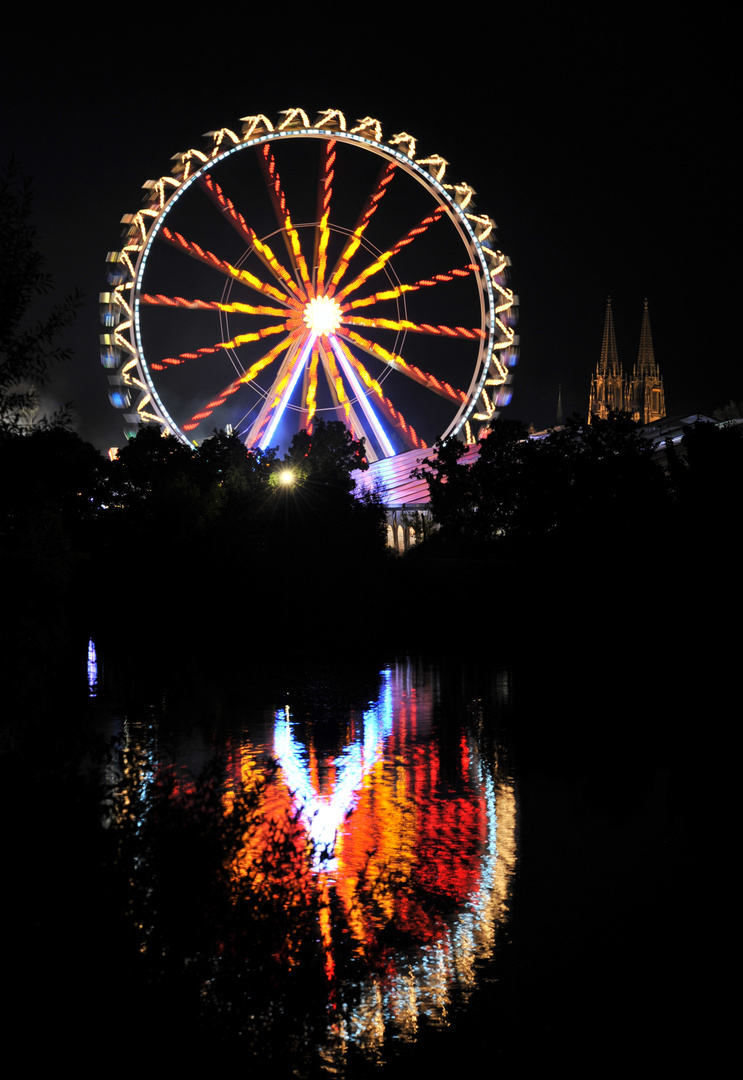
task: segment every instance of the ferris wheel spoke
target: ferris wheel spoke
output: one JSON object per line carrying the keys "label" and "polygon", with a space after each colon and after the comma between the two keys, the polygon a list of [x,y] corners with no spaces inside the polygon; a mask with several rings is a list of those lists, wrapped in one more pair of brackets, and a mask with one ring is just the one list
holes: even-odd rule
{"label": "ferris wheel spoke", "polygon": [[174,233],[164,225],[161,232],[163,239],[192,257],[228,277],[235,278],[245,285],[264,295],[269,296],[287,306],[291,305],[293,301],[286,293],[281,291],[270,284],[262,281],[250,272],[237,268],[225,260],[221,260],[211,252],[206,251],[194,242],[187,241],[180,233]]}
{"label": "ferris wheel spoke", "polygon": [[355,417],[351,402],[346,392],[343,381],[332,351],[321,346],[320,355],[335,406],[342,415],[354,438],[359,438],[359,423],[354,423]]}
{"label": "ferris wheel spoke", "polygon": [[314,417],[317,405],[318,370],[319,356],[318,343],[315,342],[309,364],[305,370],[302,399],[304,406],[300,423],[300,428],[306,428],[308,432],[312,433]]}
{"label": "ferris wheel spoke", "polygon": [[365,327],[386,329],[396,331],[408,331],[431,335],[442,336],[472,340],[485,339],[485,331],[480,328],[472,329],[461,327],[453,327],[423,323],[417,324],[407,320],[394,320],[381,318],[369,319],[358,316],[344,318],[344,325],[352,325]]}
{"label": "ferris wheel spoke", "polygon": [[162,371],[202,356],[218,353],[222,349],[230,348],[234,349],[251,342],[257,341],[274,334],[286,332],[287,328],[286,323],[275,326],[266,327],[257,331],[237,336],[229,341],[216,343],[215,345],[200,348],[192,352],[182,353],[177,357],[166,357],[159,363],[153,362],[149,365],[155,370]]}
{"label": "ferris wheel spoke", "polygon": [[224,193],[221,187],[213,178],[210,173],[203,178],[204,188],[216,204],[225,211],[227,219],[241,237],[249,243],[266,268],[272,273],[275,279],[283,285],[296,300],[304,303],[307,299],[307,295],[296,283],[290,274],[276,257],[268,244],[261,240],[236,209],[233,202]]}
{"label": "ferris wheel spoke", "polygon": [[460,278],[466,278],[472,273],[477,271],[478,267],[474,264],[468,264],[464,267],[453,269],[445,273],[434,275],[430,278],[423,279],[411,284],[401,284],[390,289],[384,290],[366,297],[356,299],[340,306],[343,313],[363,307],[370,306],[378,302],[397,299],[406,293],[416,291],[422,288],[431,287]]}
{"label": "ferris wheel spoke", "polygon": [[412,425],[408,423],[403,415],[384,394],[379,382],[372,377],[364,365],[356,358],[352,352],[342,340],[336,339],[339,348],[342,352],[348,365],[357,373],[361,380],[377,397],[379,406],[389,422],[401,433],[406,443],[413,448],[425,448],[427,444],[419,437]]}
{"label": "ferris wheel spoke", "polygon": [[[190,310],[219,310],[220,305],[217,301],[186,300],[185,298],[177,296],[170,297],[163,294],[143,294],[140,298],[140,303],[150,306],[176,307],[181,309]],[[284,314],[283,310],[280,314]]]}
{"label": "ferris wheel spoke", "polygon": [[261,449],[266,449],[274,435],[277,427],[296,386],[299,376],[304,370],[308,358],[317,338],[317,334],[305,332],[304,335],[295,339],[264,402],[257,419],[252,426],[246,440],[248,446],[260,445]]}
{"label": "ferris wheel spoke", "polygon": [[368,354],[375,357],[390,367],[437,394],[459,404],[464,403],[467,399],[467,395],[462,391],[454,388],[449,383],[423,371],[414,365],[408,363],[398,354],[390,352],[378,344],[362,337],[353,331],[348,331],[341,334],[344,339],[351,342]]}
{"label": "ferris wheel spoke", "polygon": [[371,264],[346,286],[340,290],[336,296],[338,302],[360,287],[368,279],[383,270],[387,263],[401,250],[421,235],[446,212],[446,207],[442,204],[436,207],[433,212],[424,218],[392,247],[383,253],[376,261]]}
{"label": "ferris wheel spoke", "polygon": [[[387,435],[368,398],[364,393],[355,375],[349,368],[347,360],[342,351],[341,344],[335,336],[331,336],[323,341],[323,346],[330,344],[330,348],[321,347],[321,355],[332,397],[341,420],[348,428],[353,438],[365,440],[367,459],[374,461],[379,456],[375,447],[378,445],[386,456],[393,452],[392,447]],[[348,383],[354,396],[353,400],[348,396],[343,380]],[[370,439],[370,433],[375,437]]]}
{"label": "ferris wheel spoke", "polygon": [[369,222],[376,211],[395,173],[397,167],[395,162],[389,162],[382,172],[375,191],[370,195],[357,223],[330,277],[327,294],[332,297],[339,282],[345,273],[351,260],[357,251]]}
{"label": "ferris wheel spoke", "polygon": [[315,248],[313,264],[315,268],[316,278],[315,286],[317,295],[321,294],[324,288],[327,265],[327,256],[330,233],[329,225],[332,194],[332,186],[335,173],[336,149],[336,140],[333,139],[323,143],[323,151],[321,167],[321,173],[318,184],[318,194],[317,217],[319,224],[315,231]]}
{"label": "ferris wheel spoke", "polygon": [[228,398],[254,379],[259,373],[267,367],[284,351],[290,347],[295,339],[295,335],[289,334],[286,338],[277,344],[267,353],[253,364],[245,373],[235,380],[214,399],[205,406],[201,412],[193,415],[187,424],[183,425],[183,431],[191,431],[198,427],[201,421],[209,417],[213,411],[225,403]]}
{"label": "ferris wheel spoke", "polygon": [[161,294],[143,294],[140,298],[141,303],[151,306],[158,306],[175,307],[187,310],[207,310],[222,311],[228,313],[241,313],[253,315],[266,315],[286,318],[286,311],[282,308],[274,308],[263,305],[252,305],[236,302],[226,304],[218,301],[187,300],[177,296],[171,297]]}
{"label": "ferris wheel spoke", "polygon": [[308,272],[305,258],[302,252],[298,234],[292,222],[285,194],[282,188],[279,174],[274,156],[268,144],[264,143],[262,149],[262,165],[266,176],[269,193],[273,204],[278,223],[283,229],[288,252],[293,265],[298,272],[306,293],[308,297],[312,297],[314,293]]}

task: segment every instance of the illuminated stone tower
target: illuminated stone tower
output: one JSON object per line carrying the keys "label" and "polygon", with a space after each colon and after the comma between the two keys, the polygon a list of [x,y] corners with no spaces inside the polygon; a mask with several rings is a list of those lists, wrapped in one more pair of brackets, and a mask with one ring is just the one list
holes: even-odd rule
{"label": "illuminated stone tower", "polygon": [[604,420],[612,412],[629,412],[635,420],[644,425],[656,422],[666,415],[664,387],[654,355],[647,300],[645,300],[638,358],[630,380],[625,377],[618,359],[610,297],[607,308],[601,356],[591,383],[588,421],[594,416]]}
{"label": "illuminated stone tower", "polygon": [[648,311],[648,303],[647,298],[644,302],[644,309],[638,358],[635,365],[629,388],[630,395],[627,410],[631,412],[634,419],[643,424],[653,423],[666,415],[663,381],[655,360]]}
{"label": "illuminated stone tower", "polygon": [[593,415],[600,419],[606,419],[610,412],[622,411],[626,408],[627,394],[627,386],[618,357],[610,296],[607,301],[607,307],[601,355],[591,385],[588,419],[590,424]]}

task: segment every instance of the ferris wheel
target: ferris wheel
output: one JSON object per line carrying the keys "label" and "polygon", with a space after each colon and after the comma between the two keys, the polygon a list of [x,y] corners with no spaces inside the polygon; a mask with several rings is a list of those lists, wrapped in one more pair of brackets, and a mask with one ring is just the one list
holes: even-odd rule
{"label": "ferris wheel", "polygon": [[101,359],[109,373],[111,403],[124,410],[128,434],[142,423],[155,423],[187,443],[199,442],[218,427],[237,432],[251,448],[287,444],[295,432],[322,419],[341,419],[356,439],[364,437],[370,462],[456,435],[471,444],[483,435],[507,398],[517,342],[513,329],[516,299],[506,283],[508,260],[495,246],[495,223],[475,210],[471,186],[446,182],[447,162],[436,154],[418,158],[415,138],[403,132],[384,140],[380,122],[368,116],[351,126],[338,110],[327,110],[312,121],[302,109],[286,109],[275,122],[262,114],[243,118],[241,133],[225,128],[209,133],[207,149],[176,154],[172,174],[145,183],[144,209],[124,216],[125,238],[122,250],[108,253],[110,291],[101,294]]}

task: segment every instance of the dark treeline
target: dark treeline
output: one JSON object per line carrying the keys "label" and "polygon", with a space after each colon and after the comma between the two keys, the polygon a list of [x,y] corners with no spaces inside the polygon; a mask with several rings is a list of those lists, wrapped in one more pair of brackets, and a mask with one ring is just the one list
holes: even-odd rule
{"label": "dark treeline", "polygon": [[704,518],[704,533],[722,540],[726,522],[724,503],[733,497],[742,462],[741,427],[719,428],[716,424],[702,423],[687,429],[678,449],[669,443],[659,454],[627,414],[587,423],[576,417],[541,439],[529,439],[525,424],[500,419],[482,444],[478,461],[466,468],[458,463],[466,447],[453,441],[438,449],[437,459],[419,470],[428,479],[433,516],[439,527],[431,539],[439,550],[515,556],[534,551],[544,558],[551,550],[564,557],[577,550],[583,556],[589,551],[617,554],[623,544],[638,542],[657,543],[661,530]]}
{"label": "dark treeline", "polygon": [[[421,467],[429,486],[435,530],[410,554],[407,577],[415,582],[414,594],[430,602],[431,615],[443,591],[454,605],[457,594],[464,598],[467,617],[459,619],[459,627],[478,625],[478,637],[499,636],[505,620],[518,634],[553,623],[579,633],[589,620],[601,624],[603,634],[629,634],[630,624],[667,618],[694,594],[704,606],[718,601],[729,589],[739,530],[733,510],[743,461],[743,427],[701,423],[687,429],[680,443],[655,449],[626,414],[588,424],[576,417],[542,439],[529,439],[526,424],[500,419],[483,442],[478,460],[468,468],[459,463],[465,448],[454,440],[437,448],[437,459]],[[434,567],[438,585],[433,589]]]}
{"label": "dark treeline", "polygon": [[152,427],[142,428],[112,463],[66,428],[53,425],[0,437],[0,542],[6,579],[18,588],[12,618],[4,620],[3,655],[14,672],[37,667],[39,655],[62,655],[67,639],[107,633],[165,656],[171,650],[233,649],[245,657],[265,652],[352,651],[386,642],[402,648],[432,643],[454,647],[473,616],[486,642],[507,616],[520,631],[543,618],[611,609],[644,619],[674,603],[693,585],[697,596],[721,591],[737,537],[733,508],[743,452],[740,428],[701,424],[687,431],[679,447],[667,446],[663,465],[635,425],[622,415],[588,425],[576,419],[540,440],[529,439],[524,424],[498,420],[473,466],[461,465],[462,444],[450,440],[422,470],[430,488],[432,520],[426,539],[401,560],[386,549],[383,491],[355,498],[352,471],[364,466],[363,449],[339,423],[319,423],[311,437],[301,431],[282,460],[275,451],[248,451],[236,436],[218,432],[194,449]]}
{"label": "dark treeline", "polygon": [[[332,608],[336,627],[345,626],[353,606],[351,591],[361,601],[373,587],[376,569],[387,561],[383,528],[384,510],[376,493],[357,500],[351,471],[364,466],[361,447],[341,424],[320,422],[311,438],[300,432],[282,461],[274,451],[248,451],[236,436],[217,431],[195,450],[149,426],[141,429],[112,462],[63,426],[0,438],[0,541],[7,580],[19,583],[20,593],[13,619],[4,621],[4,654],[16,671],[24,651],[31,668],[38,664],[38,650],[58,654],[68,635],[102,633],[157,646],[160,656],[196,641],[200,649],[232,646],[245,654],[267,648],[297,650]],[[338,621],[339,606],[347,615]]]}

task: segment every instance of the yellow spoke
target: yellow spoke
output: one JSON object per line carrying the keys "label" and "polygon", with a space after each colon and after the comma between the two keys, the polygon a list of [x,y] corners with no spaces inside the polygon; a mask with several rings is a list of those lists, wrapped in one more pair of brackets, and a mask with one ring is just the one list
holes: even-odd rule
{"label": "yellow spoke", "polygon": [[478,269],[475,264],[469,264],[463,268],[453,269],[447,273],[434,275],[432,278],[422,279],[412,284],[404,284],[376,293],[364,298],[359,298],[341,306],[342,312],[372,305],[375,303],[398,298],[405,293],[416,291],[421,288],[430,287],[459,278],[467,277]]}
{"label": "yellow spoke", "polygon": [[307,296],[299,287],[286,269],[275,256],[270,246],[260,239],[252,228],[247,223],[231,201],[224,193],[221,187],[208,173],[204,178],[204,185],[218,206],[225,210],[227,219],[241,236],[249,242],[262,262],[296,299],[306,302]]}
{"label": "yellow spoke", "polygon": [[319,230],[316,230],[314,265],[317,267],[316,291],[319,296],[324,288],[327,265],[327,254],[330,232],[329,228],[330,208],[332,197],[332,185],[335,173],[334,169],[336,157],[336,140],[331,140],[323,144],[324,149],[323,158],[323,173],[318,186],[318,206],[317,217],[320,223]]}
{"label": "yellow spoke", "polygon": [[152,306],[160,306],[175,307],[188,310],[207,310],[222,311],[228,313],[241,313],[253,315],[263,315],[285,317],[287,312],[281,308],[275,308],[263,305],[251,305],[235,302],[227,304],[217,301],[187,300],[179,296],[171,297],[160,294],[145,294],[140,297],[140,302]]}
{"label": "yellow spoke", "polygon": [[333,296],[335,289],[345,272],[351,260],[358,249],[364,232],[386,191],[388,185],[392,180],[396,167],[395,162],[390,162],[382,173],[375,192],[371,195],[363,212],[330,278],[328,289],[328,295]]}
{"label": "yellow spoke", "polygon": [[447,211],[445,205],[439,205],[416,226],[412,229],[393,247],[384,252],[380,257],[340,291],[336,298],[339,302],[346,296],[357,289],[369,278],[381,271],[390,259],[394,257],[401,249],[414,241],[416,237],[423,233]]}
{"label": "yellow spoke", "polygon": [[367,387],[375,394],[382,409],[386,416],[403,435],[407,443],[414,448],[425,448],[427,444],[420,438],[415,430],[384,394],[380,383],[372,377],[366,368],[354,355],[344,342],[340,341],[340,345],[346,358],[356,371]]}
{"label": "yellow spoke", "polygon": [[263,144],[263,165],[268,181],[268,187],[275,209],[279,223],[283,225],[284,235],[293,264],[299,273],[307,296],[312,297],[314,293],[307,268],[305,257],[302,252],[298,234],[292,222],[285,195],[281,183],[275,160],[268,144]]}
{"label": "yellow spoke", "polygon": [[326,349],[321,346],[321,355],[328,380],[336,405],[343,409],[346,425],[351,431],[353,438],[357,437],[352,420],[352,406],[344,387],[342,377],[331,349]]}
{"label": "yellow spoke", "polygon": [[313,421],[316,410],[316,397],[318,382],[318,366],[319,360],[318,345],[316,342],[313,347],[311,359],[308,372],[308,380],[307,391],[305,396],[306,408],[306,421],[303,425],[311,434]]}
{"label": "yellow spoke", "polygon": [[467,329],[463,327],[452,327],[429,324],[416,324],[408,320],[396,320],[380,318],[374,319],[369,319],[358,316],[344,318],[344,325],[354,325],[372,328],[379,328],[397,331],[409,330],[413,332],[473,340],[485,338],[485,332],[481,329]]}
{"label": "yellow spoke", "polygon": [[467,394],[454,388],[447,382],[422,371],[414,365],[408,363],[398,354],[390,352],[376,343],[364,338],[352,331],[342,333],[342,337],[354,343],[366,353],[375,357],[396,370],[441,396],[458,403],[466,401]]}
{"label": "yellow spoke", "polygon": [[196,243],[187,241],[180,233],[172,233],[165,225],[160,232],[165,240],[184,251],[188,255],[202,262],[226,276],[237,279],[242,283],[264,295],[268,295],[285,305],[295,306],[287,295],[268,283],[263,282],[250,272],[238,269],[225,260],[220,259],[212,253],[203,249]]}
{"label": "yellow spoke", "polygon": [[203,411],[194,415],[188,424],[183,424],[183,431],[189,431],[194,430],[202,420],[208,418],[215,409],[219,407],[233,394],[239,390],[241,386],[251,381],[262,370],[268,366],[284,351],[289,348],[299,331],[290,334],[252,365],[250,369],[237,379],[232,382],[220,395],[205,406]]}

